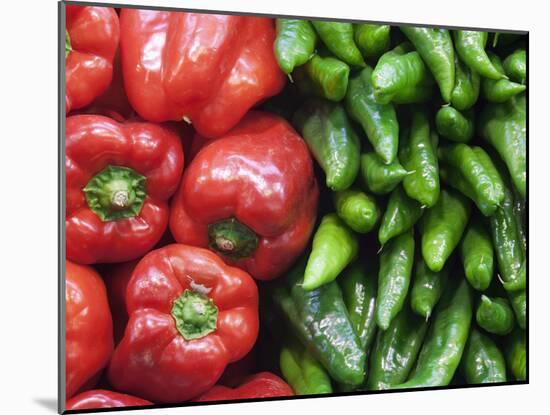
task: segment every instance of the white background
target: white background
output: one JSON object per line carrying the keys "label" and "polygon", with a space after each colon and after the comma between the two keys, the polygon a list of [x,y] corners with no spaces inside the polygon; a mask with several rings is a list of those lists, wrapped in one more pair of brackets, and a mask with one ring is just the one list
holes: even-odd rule
{"label": "white background", "polygon": [[[57,5],[55,0],[2,1],[0,32],[0,107],[0,241],[0,345],[1,413],[52,414],[56,405],[57,363],[57,40]],[[530,296],[530,385],[366,396],[187,408],[132,412],[140,414],[216,414],[222,411],[228,414],[274,414],[283,411],[318,413],[386,413],[460,414],[487,411],[500,414],[532,412],[536,406],[547,407],[550,371],[549,364],[549,330],[550,276],[546,268],[548,261],[548,190],[550,158],[549,131],[550,113],[548,81],[550,74],[548,23],[548,12],[540,1],[484,1],[336,0],[322,4],[318,1],[295,0],[259,1],[228,0],[224,1],[140,0],[141,4],[346,18],[524,30],[530,30]]]}

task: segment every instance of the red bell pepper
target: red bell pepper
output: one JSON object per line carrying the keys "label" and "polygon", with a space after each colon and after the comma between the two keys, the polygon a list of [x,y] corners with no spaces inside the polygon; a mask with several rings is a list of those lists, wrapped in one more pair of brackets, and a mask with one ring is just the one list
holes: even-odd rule
{"label": "red bell pepper", "polygon": [[179,189],[172,201],[170,228],[174,237],[178,242],[196,246],[209,247],[229,262],[245,270],[257,279],[266,280],[276,278],[286,271],[306,247],[314,226],[318,197],[318,189],[313,170],[313,164],[306,144],[285,120],[272,114],[251,111],[240,124],[225,136],[209,143],[201,149],[186,169]]}
{"label": "red bell pepper", "polygon": [[283,380],[279,377],[269,372],[260,372],[246,379],[244,383],[238,387],[233,389],[228,387],[219,385],[215,386],[196,400],[200,402],[209,401],[232,400],[276,397],[291,396],[295,396],[292,388]]}
{"label": "red bell pepper", "polygon": [[75,410],[94,409],[109,408],[132,407],[138,407],[152,405],[152,402],[139,398],[133,396],[106,390],[89,390],[91,391],[84,392],[67,401],[66,410]]}
{"label": "red bell pepper", "polygon": [[109,381],[117,389],[160,403],[181,402],[195,397],[211,388],[218,381],[228,363],[240,360],[250,351],[256,340],[259,326],[258,309],[258,293],[254,280],[244,271],[227,265],[216,255],[205,249],[178,244],[173,244],[150,252],[137,264],[126,291],[126,305],[130,318],[123,338],[116,348],[109,367]]}
{"label": "red bell pepper", "polygon": [[85,386],[89,386],[90,380],[96,376],[107,364],[113,350],[112,321],[107,298],[105,286],[100,276],[92,267],[79,265],[66,260],[66,353],[65,357],[66,365],[66,395],[68,399]]}
{"label": "red bell pepper", "polygon": [[81,108],[89,104],[109,87],[113,73],[113,60],[118,47],[120,34],[119,19],[114,9],[109,7],[66,5],[66,42],[65,49],[66,61],[65,65],[66,87],[66,113],[73,109]]}
{"label": "red bell pepper", "polygon": [[273,44],[275,37],[274,20],[266,18],[132,9],[123,9],[120,16],[121,32],[121,53],[125,87],[130,103],[142,118],[156,122],[184,119],[192,123],[197,131],[208,138],[220,136],[237,124],[250,108],[260,101],[278,93],[287,82],[274,57]]}
{"label": "red bell pepper", "polygon": [[155,124],[140,122],[129,122],[121,124],[107,117],[94,115],[78,115],[67,118],[66,128],[66,228],[67,258],[79,263],[122,262],[138,258],[150,250],[161,238],[167,226],[169,211],[167,201],[177,188],[183,168],[184,158],[180,139],[172,130]]}

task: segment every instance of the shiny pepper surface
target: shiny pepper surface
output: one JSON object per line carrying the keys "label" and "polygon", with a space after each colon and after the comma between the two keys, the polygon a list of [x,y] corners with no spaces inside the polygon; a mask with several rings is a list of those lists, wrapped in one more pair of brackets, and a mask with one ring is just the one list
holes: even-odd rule
{"label": "shiny pepper surface", "polygon": [[189,13],[132,9],[122,9],[120,18],[121,30],[121,54],[125,86],[129,101],[140,116],[147,120],[155,122],[186,119],[202,136],[217,137],[224,134],[237,124],[250,108],[263,99],[278,93],[284,86],[285,78],[276,61],[273,49],[275,37],[275,27],[273,19],[243,16]]}
{"label": "shiny pepper surface", "polygon": [[209,390],[218,380],[229,363],[240,360],[250,351],[256,340],[259,328],[257,287],[252,278],[242,270],[228,266],[212,252],[204,249],[178,244],[173,244],[150,252],[138,263],[126,290],[126,302],[129,318],[124,337],[115,350],[109,369],[109,381],[117,390],[133,394],[158,403],[173,403],[191,399]]}
{"label": "shiny pepper surface", "polygon": [[203,147],[187,168],[178,191],[172,202],[170,228],[177,242],[204,247],[209,247],[229,262],[247,271],[255,278],[264,280],[276,278],[289,268],[308,243],[315,222],[318,197],[318,188],[313,172],[313,163],[306,144],[285,120],[268,113],[250,112],[236,128],[226,135]]}
{"label": "shiny pepper surface", "polygon": [[120,33],[119,20],[114,8],[89,6],[66,5],[65,75],[66,81],[66,113],[73,109],[85,107],[104,92],[110,85],[113,75],[113,63],[118,46]]}
{"label": "shiny pepper surface", "polygon": [[168,223],[168,200],[176,190],[183,169],[184,157],[180,138],[170,130],[159,125],[141,122],[130,122],[121,124],[107,117],[92,115],[78,115],[67,118],[66,125],[66,236],[67,258],[78,263],[86,264],[127,261],[138,258],[150,250],[161,238]]}

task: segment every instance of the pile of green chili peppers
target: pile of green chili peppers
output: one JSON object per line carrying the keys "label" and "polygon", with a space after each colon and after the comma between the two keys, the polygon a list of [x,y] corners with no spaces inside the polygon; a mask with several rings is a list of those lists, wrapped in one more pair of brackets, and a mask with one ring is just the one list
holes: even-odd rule
{"label": "pile of green chili peppers", "polygon": [[446,29],[285,19],[278,19],[274,51],[280,67],[291,79],[283,94],[263,105],[285,116],[301,134],[317,163],[322,188],[318,224],[309,248],[285,277],[260,287],[271,295],[272,305],[284,327],[276,337],[282,340],[278,369],[297,394],[309,394],[519,381],[526,381],[526,286],[527,282],[526,201],[526,36]]}

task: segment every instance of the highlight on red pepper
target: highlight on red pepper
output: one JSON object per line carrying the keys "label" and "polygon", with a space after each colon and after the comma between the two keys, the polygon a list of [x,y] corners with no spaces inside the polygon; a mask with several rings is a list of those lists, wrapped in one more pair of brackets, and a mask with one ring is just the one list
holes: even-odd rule
{"label": "highlight on red pepper", "polygon": [[177,188],[183,168],[184,157],[180,138],[170,129],[156,124],[141,122],[129,122],[121,124],[107,117],[96,115],[75,115],[66,119],[66,254],[68,259],[83,264],[122,262],[138,258],[153,248],[162,236],[167,226],[169,211],[167,201]]}
{"label": "highlight on red pepper", "polygon": [[216,383],[229,363],[242,359],[252,348],[256,340],[259,328],[257,287],[253,279],[244,271],[227,265],[215,254],[205,249],[179,244],[172,244],[148,253],[137,265],[126,291],[126,305],[130,318],[123,338],[116,348],[109,366],[109,381],[117,390],[133,394],[158,403],[174,403],[189,400],[207,391]]}
{"label": "highlight on red pepper", "polygon": [[293,396],[294,394],[293,390],[284,380],[270,372],[261,372],[247,378],[239,387],[231,388],[225,386],[217,385],[195,400],[200,402],[209,401],[232,400],[276,397]]}
{"label": "highlight on red pepper", "polygon": [[106,7],[66,5],[66,41],[65,47],[66,109],[67,113],[73,109],[85,107],[104,92],[110,85],[113,74],[113,62],[119,43],[120,31],[118,15],[113,8]]}
{"label": "highlight on red pepper", "polygon": [[195,246],[208,247],[229,263],[244,269],[257,279],[266,280],[276,278],[289,268],[306,246],[311,235],[315,221],[319,190],[314,176],[312,159],[304,141],[285,120],[273,114],[250,111],[240,124],[223,137],[215,140],[201,149],[186,169],[178,191],[172,200],[170,223],[171,232],[178,242]]}
{"label": "highlight on red pepper", "polygon": [[286,80],[275,59],[273,49],[275,34],[274,21],[269,18],[131,9],[122,9],[120,14],[121,32],[121,55],[125,87],[130,103],[140,116],[149,121],[158,122],[173,120],[191,122],[197,131],[207,137],[216,137],[224,134],[237,124],[250,108],[260,101],[276,94],[283,88]]}
{"label": "highlight on red pepper", "polygon": [[110,408],[133,407],[138,407],[152,405],[152,402],[129,395],[106,390],[89,390],[91,391],[84,392],[67,401],[66,410],[80,410],[89,409]]}
{"label": "highlight on red pepper", "polygon": [[105,286],[101,277],[92,267],[79,265],[66,260],[65,266],[66,274],[66,326],[65,330],[66,340],[65,358],[66,366],[66,395],[67,399],[86,386],[93,387],[94,382],[99,376],[100,372],[107,364],[113,350],[112,320],[107,299]]}

